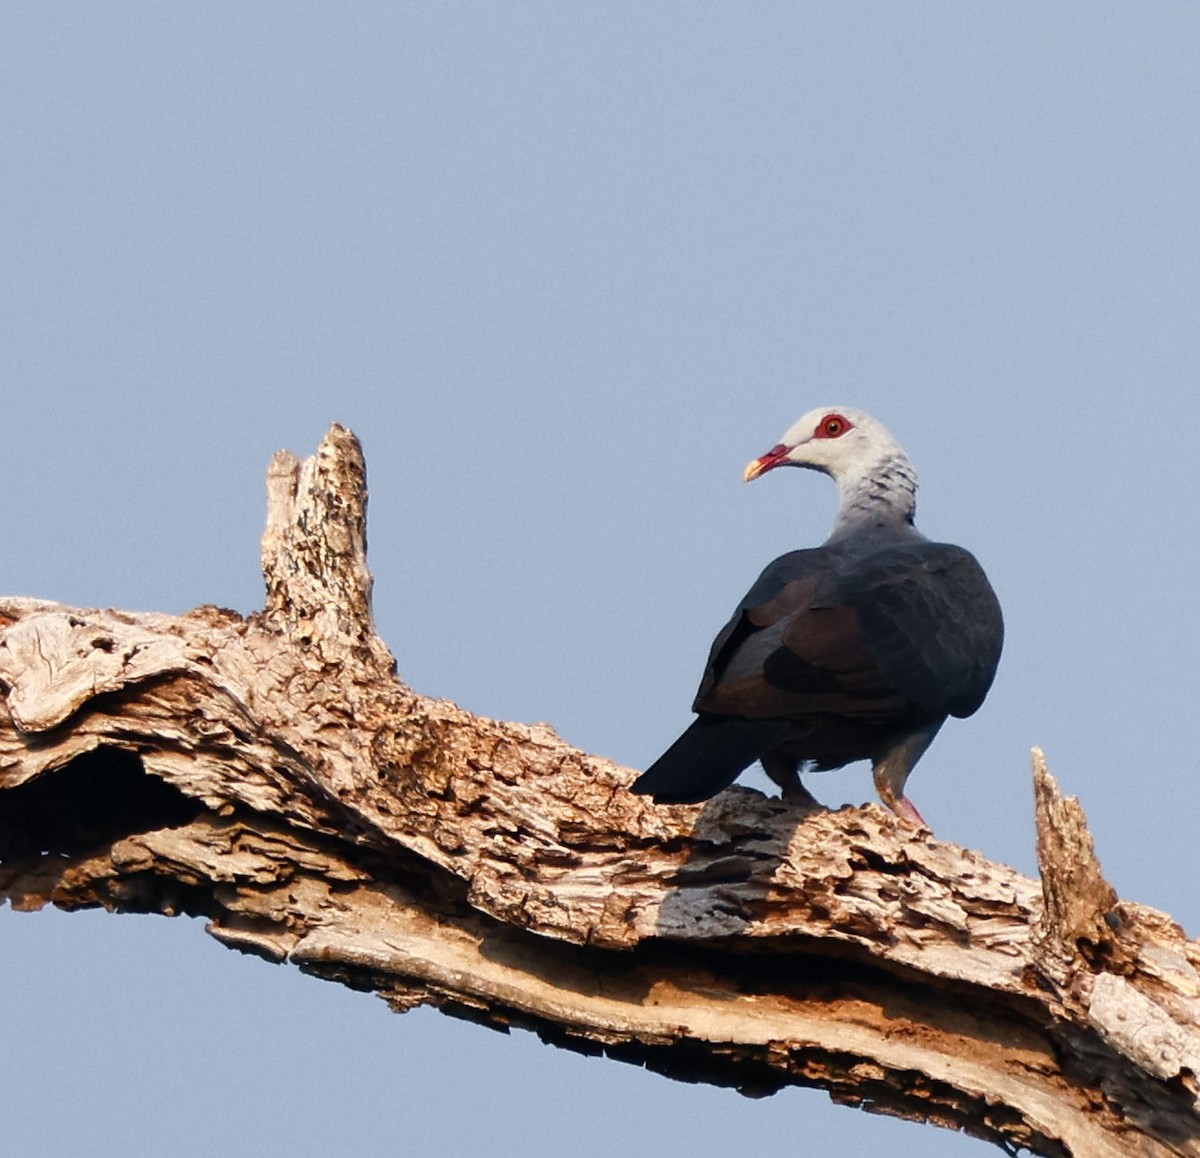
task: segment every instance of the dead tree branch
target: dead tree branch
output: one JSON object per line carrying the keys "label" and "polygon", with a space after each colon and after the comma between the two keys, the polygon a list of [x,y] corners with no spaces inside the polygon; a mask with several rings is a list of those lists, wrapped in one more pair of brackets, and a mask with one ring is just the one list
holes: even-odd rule
{"label": "dead tree branch", "polygon": [[1064,798],[1034,752],[1041,883],[903,825],[875,806],[805,816],[749,790],[732,789],[703,806],[657,807],[625,791],[635,773],[567,746],[551,729],[482,719],[406,688],[372,625],[365,541],[365,470],[356,438],[334,426],[312,460],[277,455],[268,474],[269,514],[263,549],[267,607],[249,618],[208,606],[180,617],[70,608],[31,599],[0,599],[0,893],[19,910],[55,906],[203,915],[223,943],[382,995],[398,1011],[426,1002],[498,1026],[525,1025],[556,1044],[640,1063],[672,1076],[768,1093],[790,1083],[824,1087],[840,1102],[935,1123],[1045,1155],[1200,1155],[1200,951],[1166,915],[1119,900],[1102,876],[1079,803]]}

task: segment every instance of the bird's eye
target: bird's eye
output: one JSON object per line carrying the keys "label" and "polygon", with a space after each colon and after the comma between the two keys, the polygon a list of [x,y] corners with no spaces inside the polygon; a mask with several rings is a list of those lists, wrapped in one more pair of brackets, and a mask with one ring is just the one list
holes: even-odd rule
{"label": "bird's eye", "polygon": [[851,428],[852,424],[840,414],[829,414],[824,417],[818,425],[814,436],[820,438],[838,438]]}

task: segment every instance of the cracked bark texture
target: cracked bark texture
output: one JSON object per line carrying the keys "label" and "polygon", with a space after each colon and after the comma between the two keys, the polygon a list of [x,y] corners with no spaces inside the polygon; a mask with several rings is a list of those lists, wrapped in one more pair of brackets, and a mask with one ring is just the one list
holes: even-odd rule
{"label": "cracked bark texture", "polygon": [[408,689],[372,625],[365,534],[365,468],[356,438],[336,425],[308,461],[280,452],[270,466],[263,557],[267,605],[249,618],[208,605],[180,617],[80,609],[24,598],[0,599],[0,892],[16,909],[83,908],[203,915],[221,942],[380,995],[397,1011],[425,1003],[499,1027],[525,1026],[555,1044],[637,1063],[677,1078],[732,1086],[759,1096],[793,1083],[821,1087],[842,1103],[929,1122],[1044,1155],[1200,1155],[1200,948],[1166,915],[1118,899],[1103,877],[1079,803],[1061,797],[1040,753],[1033,753],[1041,883],[903,824],[875,805],[810,815],[737,787],[700,806],[658,807],[626,791],[636,772],[572,748],[548,728],[483,719]]}

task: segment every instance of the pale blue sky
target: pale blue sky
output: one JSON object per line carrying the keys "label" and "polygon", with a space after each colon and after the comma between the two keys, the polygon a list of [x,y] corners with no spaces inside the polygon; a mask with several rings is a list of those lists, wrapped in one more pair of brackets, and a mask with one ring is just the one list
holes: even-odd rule
{"label": "pale blue sky", "polygon": [[[491,716],[550,723],[577,745],[642,768],[683,728],[709,641],[763,564],[781,551],[823,539],[834,507],[826,479],[781,471],[745,488],[740,470],[808,409],[831,401],[870,409],[905,443],[921,474],[918,521],[927,534],[969,546],[988,569],[1005,608],[1009,643],[992,696],[976,718],[948,725],[910,781],[911,795],[940,836],[1033,871],[1028,748],[1037,743],[1089,813],[1103,865],[1119,891],[1200,929],[1195,868],[1196,437],[1200,359],[1200,9],[1193,4],[801,3],[54,4],[10,0],[0,8],[0,364],[4,387],[5,591],[91,605],[178,611],[203,602],[256,609],[265,465],[279,446],[307,455],[333,420],[352,426],[367,449],[377,622],[411,685]],[[994,1153],[973,1141],[837,1109],[808,1091],[753,1102],[419,1012],[396,1018],[378,1001],[222,950],[189,921],[0,913],[5,1137],[14,1153],[232,1155],[431,1152],[443,1144],[500,1157],[575,1154],[837,1152],[885,1145],[893,1156]],[[813,779],[827,804],[872,797],[865,768]]]}

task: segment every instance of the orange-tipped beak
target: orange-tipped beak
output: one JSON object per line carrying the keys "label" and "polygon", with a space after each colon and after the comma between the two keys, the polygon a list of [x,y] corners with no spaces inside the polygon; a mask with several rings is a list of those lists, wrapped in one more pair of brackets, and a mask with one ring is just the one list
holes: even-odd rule
{"label": "orange-tipped beak", "polygon": [[787,463],[787,454],[791,448],[781,444],[777,444],[770,451],[749,463],[744,472],[744,482],[752,481],[764,473],[776,467]]}

